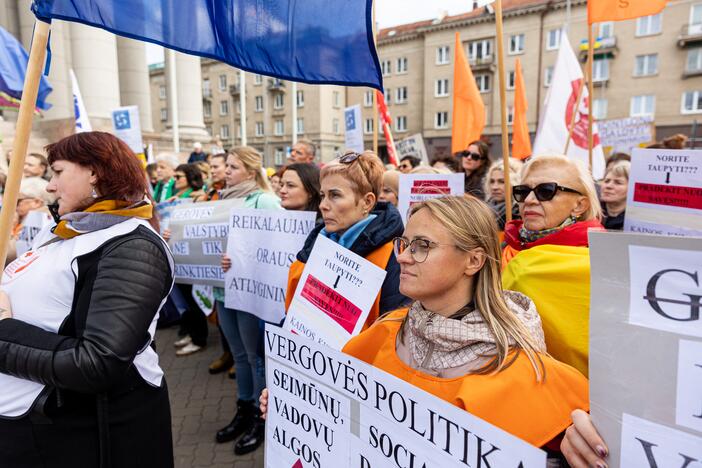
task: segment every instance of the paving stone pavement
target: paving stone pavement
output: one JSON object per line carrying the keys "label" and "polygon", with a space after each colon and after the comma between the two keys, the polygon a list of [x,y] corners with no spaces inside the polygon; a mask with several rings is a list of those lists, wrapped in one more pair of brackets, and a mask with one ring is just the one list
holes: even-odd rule
{"label": "paving stone pavement", "polygon": [[216,431],[230,422],[234,414],[236,398],[236,381],[228,378],[226,374],[212,375],[208,373],[208,364],[221,354],[218,329],[210,326],[209,346],[205,350],[186,357],[176,357],[172,343],[177,340],[177,327],[158,330],[156,336],[157,348],[161,365],[165,372],[170,395],[175,462],[176,468],[262,468],[264,464],[264,451],[262,446],[255,452],[242,456],[236,456],[233,452],[233,443],[216,444],[214,439]]}

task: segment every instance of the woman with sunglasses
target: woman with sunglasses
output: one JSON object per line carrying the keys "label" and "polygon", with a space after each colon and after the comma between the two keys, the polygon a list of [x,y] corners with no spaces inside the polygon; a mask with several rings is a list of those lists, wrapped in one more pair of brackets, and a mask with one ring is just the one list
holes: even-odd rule
{"label": "woman with sunglasses", "polygon": [[286,294],[286,309],[289,307],[306,263],[310,255],[318,236],[324,236],[357,254],[387,271],[384,282],[367,319],[364,329],[374,322],[379,315],[397,308],[406,302],[406,298],[399,292],[400,269],[393,253],[392,240],[403,232],[402,218],[396,208],[389,203],[377,201],[382,188],[384,167],[382,162],[373,152],[367,151],[363,153],[348,152],[322,168],[320,176],[321,190],[321,201],[319,206],[323,221],[309,235],[302,250],[297,255],[297,260],[290,269]]}
{"label": "woman with sunglasses", "polygon": [[465,192],[481,200],[485,200],[484,181],[490,163],[489,158],[489,148],[487,144],[481,141],[474,141],[468,147],[468,149],[457,154],[461,159],[461,170],[465,175]]}
{"label": "woman with sunglasses", "polygon": [[542,318],[548,352],[556,358],[575,367],[586,376],[588,371],[588,331],[590,274],[589,265],[588,231],[592,229],[601,230],[601,210],[592,178],[585,168],[564,156],[539,156],[528,162],[521,171],[521,184],[512,187],[513,197],[518,202],[521,220],[513,220],[505,226],[505,240],[507,244],[503,252],[503,287],[523,293],[533,299]]}
{"label": "woman with sunglasses", "polygon": [[174,188],[174,195],[168,200],[171,201],[178,199],[191,198],[196,199],[206,194],[202,189],[204,185],[202,172],[196,164],[181,164],[176,169],[173,177],[175,181]]}
{"label": "woman with sunglasses", "polygon": [[[588,381],[576,370],[546,355],[539,315],[529,297],[510,291],[503,291],[500,282],[500,250],[493,213],[484,203],[467,196],[431,199],[412,206],[404,234],[394,240],[394,251],[401,268],[400,291],[414,301],[409,308],[392,312],[346,344],[344,352],[383,370],[471,413],[536,446],[558,451],[559,436],[569,426],[571,411],[588,407]],[[267,410],[268,396],[265,391],[261,398],[262,410]]]}

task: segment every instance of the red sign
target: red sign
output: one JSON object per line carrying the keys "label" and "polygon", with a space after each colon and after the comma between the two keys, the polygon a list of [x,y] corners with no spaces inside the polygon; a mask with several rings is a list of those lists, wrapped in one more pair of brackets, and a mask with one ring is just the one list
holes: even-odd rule
{"label": "red sign", "polygon": [[448,180],[415,180],[411,189],[411,193],[414,194],[450,195],[450,189],[448,185]]}
{"label": "red sign", "polygon": [[692,209],[702,210],[702,189],[693,187],[676,186],[655,184],[639,183],[635,183],[634,194],[634,202],[647,203],[657,205],[671,206]]}
{"label": "red sign", "polygon": [[311,275],[309,275],[302,290],[301,295],[311,303],[326,314],[344,328],[348,333],[352,333],[359,318],[362,312],[361,309],[356,306],[332,288],[326,285]]}

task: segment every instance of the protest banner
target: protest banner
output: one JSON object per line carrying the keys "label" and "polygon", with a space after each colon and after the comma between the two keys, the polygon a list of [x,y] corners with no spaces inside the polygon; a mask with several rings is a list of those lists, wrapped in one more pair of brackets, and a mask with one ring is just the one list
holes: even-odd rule
{"label": "protest banner", "polygon": [[702,284],[698,281],[702,263],[702,239],[599,232],[590,232],[591,279],[590,346],[590,395],[593,422],[609,448],[608,467],[692,467],[695,460],[702,460],[702,323],[700,313]]}
{"label": "protest banner", "polygon": [[175,206],[170,215],[170,223],[171,237],[169,242],[175,261],[175,282],[181,284],[208,285],[218,287],[224,287],[224,273],[221,267],[221,258],[224,253],[229,231],[229,217],[231,209],[243,206],[243,199],[234,199]]}
{"label": "protest banner", "polygon": [[296,259],[296,254],[301,250],[308,235],[315,225],[316,213],[303,211],[269,210],[238,208],[231,210],[230,214],[227,253],[232,261],[232,267],[225,275],[225,304],[227,308],[249,312],[268,322],[279,324],[285,316],[285,299],[288,273],[290,266]]}
{"label": "protest banner", "polygon": [[398,159],[401,159],[406,156],[412,156],[420,158],[423,164],[429,165],[429,160],[428,155],[422,134],[418,133],[410,136],[399,141],[395,142]]}
{"label": "protest banner", "polygon": [[210,316],[214,310],[215,300],[214,296],[213,287],[209,285],[193,285],[191,293],[194,300],[198,306],[206,316]]}
{"label": "protest banner", "polygon": [[350,338],[360,332],[386,276],[386,271],[347,249],[319,234],[304,269],[293,298],[284,325],[285,329],[336,349],[341,349]]}
{"label": "protest banner", "polygon": [[156,204],[155,208],[159,221],[161,233],[170,228],[170,221],[173,210],[178,206],[185,204],[192,204],[194,199],[188,198],[186,199],[177,199],[170,201],[166,201]]}
{"label": "protest banner", "polygon": [[375,468],[382,467],[447,467],[451,466],[529,468],[546,466],[546,453],[465,411],[379,369],[339,352],[267,324],[265,340],[267,382],[269,394],[266,428],[266,468],[295,467]]}
{"label": "protest banner", "polygon": [[345,108],[344,114],[345,120],[345,148],[351,150],[361,153],[364,151],[363,129],[361,125],[362,122],[360,105],[356,105]]}
{"label": "protest banner", "polygon": [[617,152],[622,152],[630,154],[634,149],[655,141],[655,125],[652,117],[633,117],[620,119],[604,120],[598,121],[600,139],[605,155],[610,155]]}
{"label": "protest banner", "polygon": [[692,235],[697,236],[702,235],[702,150],[635,149],[632,156],[624,229],[625,231],[656,234],[670,234],[678,236]]}
{"label": "protest banner", "polygon": [[407,213],[412,205],[431,198],[437,198],[452,195],[463,195],[465,192],[465,182],[464,175],[460,173],[453,174],[400,174],[399,181],[398,208],[405,224],[407,223]]}
{"label": "protest banner", "polygon": [[30,250],[37,234],[45,227],[53,223],[53,220],[50,214],[42,211],[29,211],[22,223],[22,227],[20,231],[15,245],[16,251],[16,256],[18,257]]}
{"label": "protest banner", "polygon": [[126,106],[115,109],[112,113],[113,128],[115,135],[126,143],[135,154],[143,154],[144,150],[141,131],[138,106]]}

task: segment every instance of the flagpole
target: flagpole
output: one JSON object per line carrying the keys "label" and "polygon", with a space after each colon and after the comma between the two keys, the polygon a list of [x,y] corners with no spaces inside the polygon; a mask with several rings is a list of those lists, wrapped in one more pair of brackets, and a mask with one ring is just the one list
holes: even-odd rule
{"label": "flagpole", "polygon": [[594,24],[588,24],[588,78],[589,76],[588,84],[589,98],[588,107],[588,161],[590,173],[592,174],[593,162],[593,148],[594,144],[593,125],[594,116],[593,116],[594,76],[593,70],[594,66],[594,36],[593,32]]}
{"label": "flagpole", "polygon": [[247,130],[246,101],[246,85],[245,72],[242,70],[239,71],[240,87],[240,114],[241,136],[240,143],[241,141],[241,146],[247,146],[247,135],[246,130]]}
{"label": "flagpole", "polygon": [[172,143],[176,154],[180,153],[180,144],[178,120],[179,120],[178,111],[177,82],[177,76],[175,50],[166,49],[166,55],[169,69],[171,70],[169,84],[169,95],[171,106]]}
{"label": "flagpole", "polygon": [[512,218],[512,193],[510,181],[509,150],[509,139],[507,119],[506,88],[504,58],[504,40],[502,14],[502,0],[496,0],[495,5],[495,10],[497,42],[498,64],[499,83],[502,139],[503,168],[505,193],[506,221],[509,222]]}
{"label": "flagpole", "polygon": [[17,203],[19,189],[32,126],[32,122],[45,58],[50,28],[50,24],[36,19],[32,39],[30,52],[17,120],[12,156],[10,161],[7,179],[3,196],[2,207],[0,211],[0,264],[5,264],[13,219]]}
{"label": "flagpole", "polygon": [[293,81],[291,89],[292,99],[292,110],[291,114],[292,118],[291,141],[291,146],[296,144],[298,136],[297,131],[297,82]]}
{"label": "flagpole", "polygon": [[[373,152],[378,156],[378,136],[379,118],[378,105],[377,98],[375,90],[373,90]],[[373,23],[372,26],[374,45],[377,54],[377,42],[376,19],[376,1],[373,1],[372,6],[372,19]]]}

